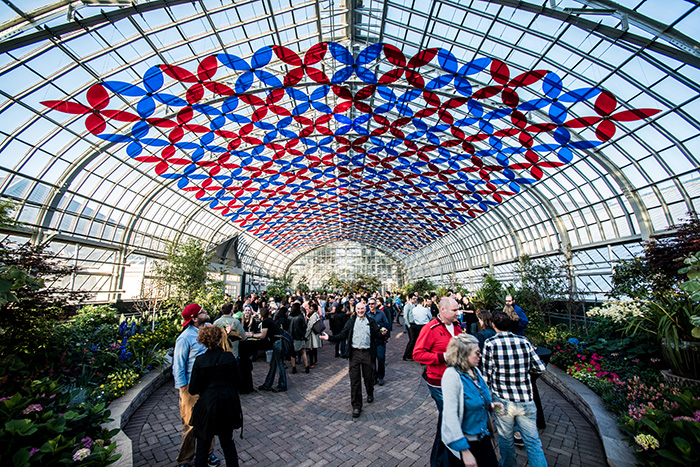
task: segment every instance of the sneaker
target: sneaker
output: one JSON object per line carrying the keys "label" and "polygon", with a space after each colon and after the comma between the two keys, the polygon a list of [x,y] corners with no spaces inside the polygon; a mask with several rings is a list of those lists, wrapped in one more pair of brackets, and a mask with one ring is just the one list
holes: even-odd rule
{"label": "sneaker", "polygon": [[379,386],[383,386],[384,385],[384,381],[383,378],[379,378],[378,380],[378,384]]}
{"label": "sneaker", "polygon": [[369,403],[373,403],[374,400],[373,395],[369,395],[368,397],[367,395],[367,402]]}
{"label": "sneaker", "polygon": [[357,408],[358,409],[353,409],[352,413],[352,417],[354,418],[358,418],[359,417],[361,413],[361,409]]}
{"label": "sneaker", "polygon": [[264,385],[262,385],[258,387],[258,390],[263,391],[270,391],[273,389]]}
{"label": "sneaker", "polygon": [[523,447],[524,445],[522,438],[519,433],[518,434],[514,436],[514,442],[515,446]]}
{"label": "sneaker", "polygon": [[291,372],[292,374],[296,374],[297,372],[296,366],[294,367],[292,367],[292,371]]}
{"label": "sneaker", "polygon": [[286,392],[287,390],[287,388],[285,387],[274,387],[276,388],[272,388],[272,392],[278,393],[282,392]]}
{"label": "sneaker", "polygon": [[221,464],[221,460],[213,454],[210,454],[208,460],[208,466],[211,467],[217,467]]}

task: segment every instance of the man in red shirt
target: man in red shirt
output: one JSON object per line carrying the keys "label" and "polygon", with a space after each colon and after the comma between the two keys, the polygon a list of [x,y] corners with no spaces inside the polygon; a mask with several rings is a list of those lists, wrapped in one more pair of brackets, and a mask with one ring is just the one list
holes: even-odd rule
{"label": "man in red shirt", "polygon": [[413,351],[413,360],[426,365],[425,377],[429,391],[436,403],[439,414],[435,440],[431,452],[431,467],[448,465],[449,452],[441,440],[440,431],[443,406],[442,389],[441,384],[442,376],[446,368],[445,357],[447,346],[452,337],[462,332],[458,322],[459,306],[454,298],[444,297],[440,300],[438,315],[422,328]]}

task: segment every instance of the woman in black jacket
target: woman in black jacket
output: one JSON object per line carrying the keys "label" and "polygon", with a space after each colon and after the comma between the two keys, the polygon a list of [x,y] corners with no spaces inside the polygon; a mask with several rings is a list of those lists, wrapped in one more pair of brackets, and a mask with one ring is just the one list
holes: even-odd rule
{"label": "woman in black jacket", "polygon": [[242,415],[238,390],[240,379],[238,366],[233,353],[224,351],[221,346],[223,331],[217,326],[203,326],[199,331],[197,340],[209,350],[198,356],[194,363],[189,388],[191,395],[200,395],[194,406],[189,424],[193,427],[193,433],[197,440],[196,444],[195,467],[207,467],[209,451],[214,435],[218,437],[228,467],[239,466],[236,448],[233,438],[233,430],[242,426]]}
{"label": "woman in black jacket", "polygon": [[[330,329],[334,335],[340,333],[351,315],[349,302],[346,302],[344,306],[342,303],[338,302],[329,320]],[[339,357],[345,353],[345,341],[335,342],[335,357]]]}
{"label": "woman in black jacket", "polygon": [[297,372],[295,363],[303,361],[305,368],[305,372],[309,374],[309,367],[308,358],[305,351],[306,345],[306,341],[305,337],[306,333],[306,320],[304,316],[301,312],[301,306],[299,302],[295,302],[291,305],[290,320],[290,333],[292,336],[294,343],[294,350],[295,354],[291,360],[293,374]]}

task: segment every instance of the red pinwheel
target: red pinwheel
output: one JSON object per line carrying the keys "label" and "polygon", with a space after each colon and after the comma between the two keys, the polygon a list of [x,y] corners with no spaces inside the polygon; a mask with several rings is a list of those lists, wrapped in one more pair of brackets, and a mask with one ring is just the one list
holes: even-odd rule
{"label": "red pinwheel", "polygon": [[596,137],[603,142],[609,141],[616,134],[616,127],[615,122],[623,122],[640,120],[654,115],[660,112],[660,109],[632,109],[613,113],[618,105],[616,97],[610,91],[602,91],[596,100],[594,108],[599,117],[584,117],[571,120],[565,123],[565,126],[572,128],[580,128],[597,125],[596,130]]}
{"label": "red pinwheel", "polygon": [[311,66],[320,62],[324,57],[328,48],[327,43],[323,42],[311,47],[306,53],[303,60],[293,51],[283,46],[274,46],[272,50],[283,62],[295,67],[286,74],[283,83],[284,87],[294,86],[300,82],[305,74],[312,80],[320,84],[330,84],[329,78],[320,70]]}

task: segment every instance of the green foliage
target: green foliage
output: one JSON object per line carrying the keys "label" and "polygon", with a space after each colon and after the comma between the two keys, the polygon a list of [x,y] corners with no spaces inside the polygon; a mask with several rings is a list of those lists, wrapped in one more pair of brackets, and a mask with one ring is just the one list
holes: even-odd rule
{"label": "green foliage", "polygon": [[345,292],[350,293],[354,292],[363,294],[366,293],[372,293],[381,290],[382,283],[378,277],[365,274],[357,274],[353,280],[347,282]]}
{"label": "green foliage", "polygon": [[[213,306],[219,306],[223,297],[223,283],[210,279],[210,263],[213,253],[207,253],[203,243],[194,239],[182,244],[169,246],[166,261],[156,266],[157,281],[165,284],[168,291],[168,299],[172,308],[181,309],[188,304],[194,303],[199,299],[206,303],[199,303],[204,307],[213,305],[209,302],[216,302]],[[217,289],[221,289],[220,300]],[[206,309],[211,311],[211,307]]]}
{"label": "green foliage", "polygon": [[611,298],[619,299],[628,297],[631,298],[648,298],[653,287],[652,277],[653,271],[648,262],[643,258],[635,258],[627,260],[616,261],[611,279],[611,289],[606,295]]}
{"label": "green foliage", "polygon": [[533,344],[546,346],[546,348],[553,349],[558,346],[562,346],[569,342],[567,341],[575,335],[569,328],[561,324],[559,325],[551,326],[539,335],[538,335],[536,340],[531,339]]}
{"label": "green foliage", "polygon": [[434,284],[427,279],[420,279],[412,283],[405,284],[401,289],[401,293],[404,298],[411,294],[416,293],[422,296],[434,290]]}
{"label": "green foliage", "polygon": [[506,294],[503,286],[493,275],[487,274],[484,278],[484,282],[482,286],[474,292],[472,299],[474,306],[478,309],[485,309],[493,311],[502,310],[504,306],[505,294]]}
{"label": "green foliage", "polygon": [[681,223],[673,226],[673,230],[669,234],[657,235],[645,244],[645,261],[652,270],[652,280],[655,292],[661,292],[674,289],[677,285],[686,280],[685,274],[680,271],[683,267],[683,260],[700,251],[700,220],[695,212],[691,212]]}
{"label": "green foliage", "polygon": [[546,313],[553,311],[555,301],[563,299],[567,289],[565,278],[561,275],[561,267],[549,259],[544,258],[533,260],[527,255],[522,255],[519,260],[519,265],[516,271],[519,275],[521,288],[514,295],[515,301],[529,313],[533,313],[539,317],[544,317]]}
{"label": "green foliage", "polygon": [[14,218],[12,214],[16,207],[13,203],[4,200],[0,202],[0,227],[9,227],[15,225]]}
{"label": "green foliage", "polygon": [[297,290],[302,294],[310,292],[310,289],[308,281],[308,277],[304,274],[299,277],[296,284],[295,290]]}
{"label": "green foliage", "polygon": [[336,271],[330,271],[330,272],[321,287],[322,290],[328,292],[336,292],[334,293],[344,292],[346,289],[346,281],[342,280],[338,275]]}
{"label": "green foliage", "polygon": [[[698,252],[684,259],[684,263],[686,267],[680,269],[678,273],[686,274],[688,280],[679,285],[681,289],[690,295],[690,299],[695,302],[700,302],[700,252]],[[691,324],[693,327],[690,334],[696,339],[700,339],[700,312],[695,310],[691,319]]]}
{"label": "green foliage", "polygon": [[[661,345],[664,352],[675,370],[679,373],[694,377],[695,369],[695,361],[688,361],[693,352],[687,354],[681,350],[685,347],[681,341],[692,341],[696,340],[691,334],[695,326],[692,320],[693,316],[698,314],[698,304],[685,294],[672,294],[668,293],[658,297],[654,302],[649,302],[648,311],[640,316],[636,316],[631,319],[625,330],[628,335],[639,335],[656,338]],[[688,374],[690,370],[694,374]]]}
{"label": "green foliage", "polygon": [[658,467],[665,466],[682,466],[697,465],[700,461],[700,452],[697,448],[700,444],[700,401],[687,389],[683,394],[678,391],[660,391],[664,402],[652,401],[642,405],[638,410],[632,411],[622,419],[622,430],[627,433],[636,449],[638,459],[642,465]]}
{"label": "green foliage", "polygon": [[648,334],[626,335],[621,332],[619,324],[611,317],[602,317],[599,325],[592,328],[586,337],[587,343],[571,337],[567,339],[566,329],[549,330],[545,333],[555,353],[550,361],[584,383],[600,396],[605,406],[619,417],[620,424],[638,453],[638,458],[642,465],[654,466],[679,465],[694,465],[700,461],[695,447],[700,441],[700,387],[688,390],[666,385],[660,381],[657,340],[650,340]]}
{"label": "green foliage", "polygon": [[28,243],[17,245],[13,243],[1,243],[0,248],[0,326],[2,337],[0,341],[0,355],[23,353],[41,354],[54,351],[48,344],[56,322],[71,315],[79,302],[88,297],[88,293],[71,291],[64,288],[44,286],[74,273],[77,269],[61,265],[43,246],[34,246]]}
{"label": "green foliage", "polygon": [[286,273],[283,275],[278,277],[274,277],[272,283],[267,286],[267,292],[269,297],[284,297],[288,291],[292,292],[292,284],[294,277],[294,273]]}
{"label": "green foliage", "polygon": [[11,458],[13,464],[18,466],[72,464],[77,456],[84,457],[79,465],[94,466],[104,466],[115,462],[120,456],[112,454],[116,446],[111,440],[118,430],[107,431],[99,426],[109,420],[109,413],[104,403],[74,402],[78,396],[77,391],[67,392],[56,383],[45,379],[32,381],[28,387],[10,397],[0,398],[0,419],[4,420],[0,427],[0,457],[9,464]]}

